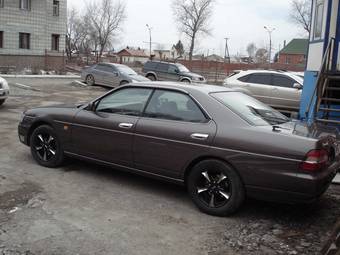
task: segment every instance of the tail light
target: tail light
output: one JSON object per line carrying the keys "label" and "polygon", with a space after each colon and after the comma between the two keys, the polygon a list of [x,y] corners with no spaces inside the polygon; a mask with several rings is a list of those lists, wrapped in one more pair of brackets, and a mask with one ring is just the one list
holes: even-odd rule
{"label": "tail light", "polygon": [[312,150],[309,152],[307,154],[305,159],[301,164],[300,168],[304,171],[314,172],[320,170],[322,170],[327,164],[329,160],[328,151],[323,149],[319,150]]}

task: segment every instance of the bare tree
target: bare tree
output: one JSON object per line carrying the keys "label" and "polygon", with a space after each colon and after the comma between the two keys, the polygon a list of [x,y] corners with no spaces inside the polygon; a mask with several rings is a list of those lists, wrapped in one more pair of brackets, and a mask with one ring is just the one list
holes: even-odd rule
{"label": "bare tree", "polygon": [[262,64],[268,62],[269,53],[268,50],[267,50],[263,48],[260,48],[256,51],[255,56],[256,63],[260,63]]}
{"label": "bare tree", "polygon": [[252,59],[254,59],[257,47],[256,49],[256,47],[255,43],[249,43],[247,46],[247,50],[246,48],[248,55],[248,57]]}
{"label": "bare tree", "polygon": [[114,2],[113,0],[101,0],[100,4],[93,2],[87,4],[87,17],[90,23],[91,29],[95,32],[94,35],[95,36],[94,40],[97,44],[97,47],[99,51],[97,58],[97,62],[101,58],[104,50],[108,47],[112,45],[113,38],[121,31],[121,27],[126,17],[125,4],[119,1]]}
{"label": "bare tree", "polygon": [[292,22],[297,24],[301,26],[308,34],[310,33],[311,21],[311,14],[312,0],[292,0],[291,3],[291,8],[290,19]]}
{"label": "bare tree", "polygon": [[211,17],[212,13],[214,0],[173,0],[172,5],[173,10],[176,21],[178,23],[178,27],[179,31],[184,33],[188,37],[190,41],[189,55],[189,59],[191,62],[195,46],[195,41],[200,34],[210,35],[209,21]]}

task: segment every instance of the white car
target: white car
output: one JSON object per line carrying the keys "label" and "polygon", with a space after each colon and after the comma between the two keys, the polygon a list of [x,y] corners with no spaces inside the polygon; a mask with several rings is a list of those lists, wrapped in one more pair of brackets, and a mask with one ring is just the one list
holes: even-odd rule
{"label": "white car", "polygon": [[6,80],[0,77],[0,105],[2,105],[8,97],[9,95],[9,88],[8,84]]}
{"label": "white car", "polygon": [[236,71],[224,80],[224,86],[238,90],[254,97],[260,101],[273,107],[283,112],[290,113],[299,111],[301,95],[303,87],[303,79],[302,77],[290,72],[263,70],[250,70],[246,71]]}

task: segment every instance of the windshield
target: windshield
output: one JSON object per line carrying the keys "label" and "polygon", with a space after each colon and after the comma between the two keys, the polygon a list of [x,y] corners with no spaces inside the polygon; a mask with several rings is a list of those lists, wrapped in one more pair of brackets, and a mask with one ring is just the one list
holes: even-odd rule
{"label": "windshield", "polygon": [[240,92],[219,92],[217,93],[212,93],[211,95],[220,102],[251,124],[257,126],[276,125],[288,122],[290,120],[279,112],[270,107],[247,95]]}
{"label": "windshield", "polygon": [[137,75],[137,74],[134,70],[127,66],[123,66],[123,65],[121,66],[116,66],[116,67],[118,70],[120,72],[127,75]]}
{"label": "windshield", "polygon": [[191,71],[184,66],[185,65],[180,64],[176,64],[176,65],[178,68],[180,72],[189,72]]}

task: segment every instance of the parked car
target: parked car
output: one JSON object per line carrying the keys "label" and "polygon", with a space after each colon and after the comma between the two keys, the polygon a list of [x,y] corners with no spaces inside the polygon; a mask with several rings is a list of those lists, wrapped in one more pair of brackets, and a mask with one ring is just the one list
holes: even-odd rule
{"label": "parked car", "polygon": [[299,76],[289,72],[258,70],[249,70],[247,71],[239,71],[235,72],[224,81],[224,86],[236,89],[254,97],[262,102],[282,111],[292,112],[293,111],[298,111],[300,107],[300,102],[303,85],[303,78]]}
{"label": "parked car", "polygon": [[90,67],[84,68],[81,75],[82,80],[83,80],[90,86],[97,84],[113,87],[115,87],[129,83],[136,82],[148,81],[150,80],[141,75],[139,75],[132,69],[126,65],[109,63],[100,63],[94,65]]}
{"label": "parked car", "polygon": [[143,72],[148,79],[155,81],[157,80],[162,81],[178,81],[188,83],[205,83],[206,81],[204,77],[198,74],[192,72],[187,68],[183,65],[179,63],[172,63],[157,61],[149,61],[144,64]]}
{"label": "parked car", "polygon": [[182,85],[178,83],[147,82],[131,84],[117,88],[90,102],[81,106],[59,106],[33,109],[25,111],[18,128],[20,141],[31,148],[32,157],[41,165],[47,167],[57,167],[63,162],[64,156],[74,157],[112,166],[116,168],[185,185],[194,203],[204,212],[214,215],[227,215],[236,211],[247,196],[272,201],[293,203],[313,201],[325,192],[340,166],[339,148],[336,140],[340,138],[337,129],[331,127],[318,125],[310,126],[302,122],[292,121],[277,111],[245,94],[219,86]]}
{"label": "parked car", "polygon": [[5,102],[8,97],[10,92],[8,84],[6,80],[0,77],[0,107]]}

